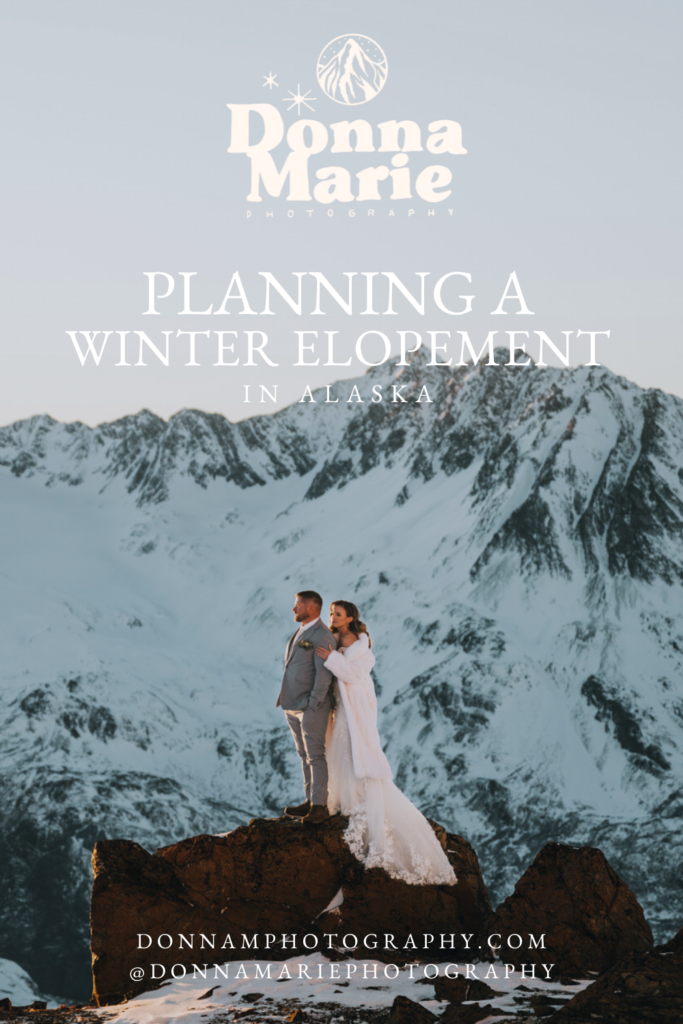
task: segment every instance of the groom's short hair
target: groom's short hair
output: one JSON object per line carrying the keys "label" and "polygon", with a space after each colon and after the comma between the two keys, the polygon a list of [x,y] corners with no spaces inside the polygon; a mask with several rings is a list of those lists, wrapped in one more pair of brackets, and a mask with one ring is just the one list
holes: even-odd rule
{"label": "groom's short hair", "polygon": [[321,596],[317,592],[310,590],[306,590],[297,592],[297,596],[307,603],[314,604],[319,610],[322,609],[323,601]]}

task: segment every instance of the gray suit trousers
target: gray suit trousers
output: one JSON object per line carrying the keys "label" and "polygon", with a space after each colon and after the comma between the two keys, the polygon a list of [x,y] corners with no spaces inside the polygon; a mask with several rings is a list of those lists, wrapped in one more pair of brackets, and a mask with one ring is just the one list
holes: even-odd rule
{"label": "gray suit trousers", "polygon": [[285,711],[287,721],[294,738],[296,748],[302,762],[305,797],[312,805],[327,805],[328,793],[328,771],[325,753],[325,740],[329,718],[332,708],[330,699],[326,697],[321,706],[315,711],[308,708],[301,711]]}

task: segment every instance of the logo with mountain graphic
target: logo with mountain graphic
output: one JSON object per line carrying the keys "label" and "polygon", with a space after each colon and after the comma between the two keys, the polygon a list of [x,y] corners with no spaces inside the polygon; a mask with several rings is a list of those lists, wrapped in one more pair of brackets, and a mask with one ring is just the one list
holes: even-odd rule
{"label": "logo with mountain graphic", "polygon": [[354,34],[336,37],[322,50],[317,65],[317,80],[328,97],[338,103],[346,105],[360,105],[374,98],[381,90],[386,82],[388,70],[387,59],[381,47],[372,39],[363,35]]}

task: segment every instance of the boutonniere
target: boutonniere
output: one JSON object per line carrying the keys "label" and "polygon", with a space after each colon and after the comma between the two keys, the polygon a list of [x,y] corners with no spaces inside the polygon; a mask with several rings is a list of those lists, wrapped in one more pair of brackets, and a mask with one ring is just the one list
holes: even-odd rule
{"label": "boutonniere", "polygon": [[314,646],[311,641],[304,639],[298,640],[297,646],[305,650],[313,650]]}

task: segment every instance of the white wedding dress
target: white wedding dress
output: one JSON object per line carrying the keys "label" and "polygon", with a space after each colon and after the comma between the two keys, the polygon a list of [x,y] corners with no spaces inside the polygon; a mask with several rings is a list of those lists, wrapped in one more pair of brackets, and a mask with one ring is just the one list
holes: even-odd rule
{"label": "white wedding dress", "polygon": [[453,884],[458,880],[428,821],[392,781],[392,771],[381,747],[377,726],[377,702],[370,673],[375,661],[365,633],[352,644],[328,655],[327,666],[334,676],[335,708],[333,724],[327,735],[326,756],[329,774],[328,793],[329,814],[342,813],[350,818],[344,837],[353,854],[368,867],[381,867],[393,877],[412,884]]}

